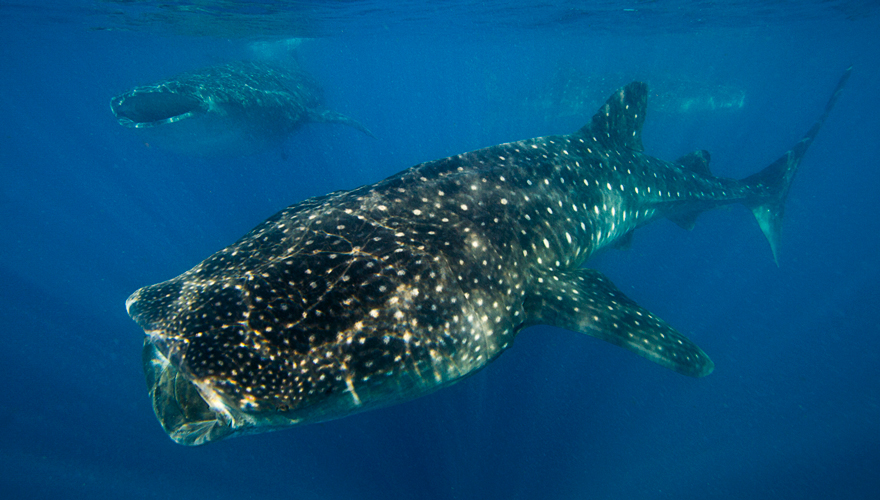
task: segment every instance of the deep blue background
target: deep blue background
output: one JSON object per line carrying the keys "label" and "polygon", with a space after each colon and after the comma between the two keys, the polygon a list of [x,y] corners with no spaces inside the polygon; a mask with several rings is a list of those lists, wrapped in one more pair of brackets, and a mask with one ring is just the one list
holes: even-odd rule
{"label": "deep blue background", "polygon": [[[517,24],[517,3],[508,3],[500,19],[460,1],[458,10],[414,7],[399,17],[358,2],[349,10],[314,10],[322,21],[317,38],[299,48],[299,61],[324,85],[328,106],[359,119],[377,135],[375,140],[343,126],[314,124],[297,131],[281,148],[246,158],[200,158],[170,154],[116,124],[108,106],[111,95],[184,71],[248,56],[255,34],[201,33],[158,21],[131,26],[87,9],[46,10],[0,5],[0,423],[0,491],[6,498],[334,498],[419,499],[522,498],[876,498],[880,485],[880,283],[880,176],[879,17],[869,9],[844,12],[821,4],[789,17],[758,7],[730,19],[681,8],[691,15],[617,28],[561,7],[547,7],[549,22]],[[740,206],[705,214],[691,233],[663,220],[636,233],[632,249],[605,253],[591,261],[626,293],[694,339],[716,362],[716,372],[702,380],[688,379],[583,335],[541,326],[523,332],[510,351],[482,372],[450,388],[413,402],[345,419],[191,449],[175,445],[164,435],[149,406],[140,361],[142,331],[125,315],[124,300],[135,289],[182,273],[283,207],[314,195],[373,182],[414,164],[497,143],[576,130],[591,118],[534,105],[561,67],[650,81],[675,75],[734,83],[746,91],[745,107],[733,112],[649,113],[643,136],[647,153],[670,160],[697,148],[709,149],[715,174],[741,178],[767,165],[797,141],[819,114],[841,72],[855,64],[848,88],[808,153],[789,197],[778,269],[752,216]],[[594,109],[607,97],[595,94]]]}

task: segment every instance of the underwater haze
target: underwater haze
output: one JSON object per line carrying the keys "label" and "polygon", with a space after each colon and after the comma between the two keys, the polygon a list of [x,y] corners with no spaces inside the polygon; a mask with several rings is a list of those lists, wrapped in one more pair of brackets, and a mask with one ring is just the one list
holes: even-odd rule
{"label": "underwater haze", "polygon": [[[0,3],[0,428],[0,495],[5,498],[422,499],[870,499],[880,492],[880,180],[880,42],[880,9],[869,1],[749,2],[381,2],[95,2],[78,0],[54,7],[28,1]],[[715,372],[701,379],[686,377],[592,337],[543,325],[525,329],[506,353],[475,375],[420,399],[331,421],[191,447],[170,440],[155,417],[140,358],[145,332],[126,314],[125,301],[134,290],[175,277],[233,242],[278,210],[311,197],[373,183],[417,164],[509,141],[574,132],[583,127],[614,90],[636,79],[649,85],[647,115],[642,135],[646,154],[671,161],[699,148],[710,151],[714,175],[740,179],[759,171],[788,150],[809,130],[847,67],[852,77],[803,160],[788,197],[777,264],[750,211],[737,205],[703,213],[691,232],[663,219],[635,232],[630,248],[605,251],[585,264],[606,274],[624,293],[697,343],[714,360]],[[119,123],[109,104],[115,95],[180,74],[242,60],[299,68],[321,87],[322,106],[359,122],[375,137],[342,123],[307,122],[247,154],[216,154],[209,139],[186,153]]]}

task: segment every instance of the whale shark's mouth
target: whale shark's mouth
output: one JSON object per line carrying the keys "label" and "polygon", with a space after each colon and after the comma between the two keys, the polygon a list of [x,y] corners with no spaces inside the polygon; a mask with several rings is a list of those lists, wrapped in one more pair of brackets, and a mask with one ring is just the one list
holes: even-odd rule
{"label": "whale shark's mouth", "polygon": [[147,128],[175,122],[203,113],[206,109],[202,100],[196,97],[179,93],[163,87],[140,87],[115,97],[111,101],[111,109],[121,125],[131,128]]}
{"label": "whale shark's mouth", "polygon": [[224,438],[236,433],[235,424],[236,418],[213,390],[206,386],[202,387],[187,378],[151,341],[149,336],[145,343],[142,358],[150,396],[155,413],[164,429],[173,440],[181,444],[193,446]]}

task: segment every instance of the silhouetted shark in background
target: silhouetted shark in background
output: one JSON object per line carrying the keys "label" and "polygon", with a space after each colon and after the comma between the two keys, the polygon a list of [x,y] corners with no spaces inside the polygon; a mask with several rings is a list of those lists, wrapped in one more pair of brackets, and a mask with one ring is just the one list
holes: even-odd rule
{"label": "silhouetted shark in background", "polygon": [[320,88],[312,78],[300,70],[286,69],[260,62],[234,62],[179,75],[173,78],[150,85],[137,87],[111,99],[111,109],[121,125],[138,130],[160,146],[176,151],[213,155],[246,154],[279,144],[293,131],[305,122],[334,122],[349,125],[371,136],[371,132],[358,122],[342,114],[321,107],[322,94]]}
{"label": "silhouetted shark in background", "polygon": [[[692,75],[659,71],[651,73],[645,80],[649,83],[652,114],[717,113],[723,111],[735,111],[743,109],[747,101],[746,90],[740,85],[730,82]],[[562,65],[554,73],[547,86],[535,95],[530,96],[529,103],[532,108],[550,117],[581,115],[592,110],[597,95],[601,96],[616,89],[621,83],[629,80],[623,73],[596,73],[587,68],[580,69],[570,66]]]}
{"label": "silhouetted shark in background", "polygon": [[587,125],[572,135],[545,137],[504,144],[418,165],[372,185],[302,201],[276,214],[236,242],[174,279],[138,290],[126,301],[129,314],[147,332],[143,358],[153,407],[166,432],[178,443],[195,445],[228,437],[332,419],[421,396],[476,372],[509,348],[518,332],[531,325],[546,324],[582,332],[623,347],[682,374],[701,378],[714,370],[712,360],[690,340],[628,298],[598,271],[580,267],[594,252],[627,239],[635,229],[665,216],[688,228],[703,210],[738,202],[753,211],[776,256],[784,201],[803,155],[835,103],[849,75],[847,69],[821,117],[802,140],[769,167],[741,181],[716,177],[708,171],[709,154],[699,150],[671,163],[643,154],[641,135],[648,95],[646,85],[636,81],[615,92]]}

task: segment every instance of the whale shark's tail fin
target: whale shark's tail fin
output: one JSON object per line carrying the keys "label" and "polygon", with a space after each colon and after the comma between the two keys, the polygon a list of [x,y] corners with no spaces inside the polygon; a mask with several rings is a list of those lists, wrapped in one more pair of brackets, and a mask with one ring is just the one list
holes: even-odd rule
{"label": "whale shark's tail fin", "polygon": [[844,73],[827,104],[823,113],[801,140],[793,147],[773,163],[761,171],[744,179],[744,183],[753,189],[756,194],[746,205],[751,209],[770,245],[774,260],[778,264],[778,248],[785,201],[793,179],[803,156],[825,121],[836,102],[851,73],[852,67],[848,67]]}
{"label": "whale shark's tail fin", "polygon": [[376,138],[374,134],[362,124],[356,120],[345,115],[331,110],[316,110],[311,112],[310,117],[312,121],[326,123],[339,123],[347,125],[357,129],[369,136],[375,139]]}

